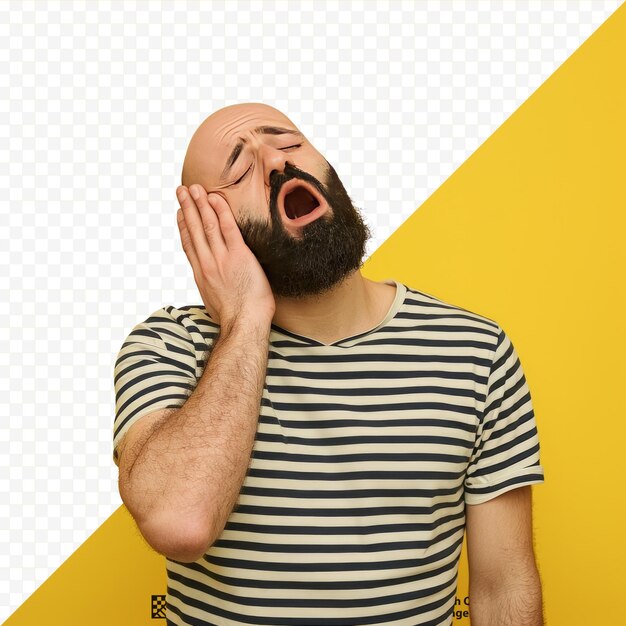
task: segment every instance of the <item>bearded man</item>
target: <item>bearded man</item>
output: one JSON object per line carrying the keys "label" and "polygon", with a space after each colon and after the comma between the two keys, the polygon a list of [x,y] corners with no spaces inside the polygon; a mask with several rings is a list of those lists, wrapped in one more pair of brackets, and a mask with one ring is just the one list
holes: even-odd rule
{"label": "bearded man", "polygon": [[167,558],[167,624],[363,625],[367,624],[448,626],[455,616],[458,564],[465,534],[468,544],[472,624],[543,625],[541,586],[532,545],[531,485],[545,481],[532,402],[519,358],[506,332],[493,320],[391,279],[376,283],[359,272],[370,232],[332,166],[285,114],[263,103],[242,103],[215,111],[193,134],[184,161],[177,224],[203,305],[163,306],[133,328],[120,349],[115,366],[114,462],[119,466],[119,493],[149,545]]}

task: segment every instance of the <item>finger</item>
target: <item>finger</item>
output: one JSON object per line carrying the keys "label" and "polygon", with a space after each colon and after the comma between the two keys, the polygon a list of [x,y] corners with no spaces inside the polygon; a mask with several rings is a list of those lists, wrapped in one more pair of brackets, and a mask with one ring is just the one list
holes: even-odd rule
{"label": "finger", "polygon": [[205,259],[211,264],[214,260],[213,255],[206,237],[202,220],[194,201],[186,187],[180,186],[177,190],[177,195],[183,211],[185,222],[199,262],[198,264],[200,268],[204,268]]}
{"label": "finger", "polygon": [[211,193],[209,196],[209,202],[213,209],[219,220],[220,228],[227,248],[231,249],[240,245],[243,243],[243,238],[239,227],[236,221],[229,204],[224,197],[216,193]]}
{"label": "finger", "polygon": [[187,227],[182,209],[180,207],[177,213],[177,222],[179,230],[183,249],[193,269],[194,276],[200,275],[201,271],[200,264],[192,242],[190,233]]}
{"label": "finger", "polygon": [[225,251],[226,247],[225,241],[221,231],[218,217],[213,209],[209,204],[206,190],[200,184],[194,184],[190,186],[189,190],[194,200],[200,214],[203,224],[205,235],[209,243],[210,248],[216,255]]}

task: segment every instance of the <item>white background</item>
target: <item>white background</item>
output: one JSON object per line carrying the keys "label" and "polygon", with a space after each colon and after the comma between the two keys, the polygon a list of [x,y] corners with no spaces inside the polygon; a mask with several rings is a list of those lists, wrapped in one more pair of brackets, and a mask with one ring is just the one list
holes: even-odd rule
{"label": "white background", "polygon": [[0,620],[4,620],[121,505],[112,455],[114,357],[132,327],[162,305],[202,304],[176,227],[176,196],[184,156],[191,134],[212,111],[235,102],[266,102],[287,114],[335,168],[372,230],[367,257],[386,239],[621,5],[617,0],[482,2],[289,2],[0,2],[0,146],[0,288],[4,313],[0,322],[2,349],[0,456]]}

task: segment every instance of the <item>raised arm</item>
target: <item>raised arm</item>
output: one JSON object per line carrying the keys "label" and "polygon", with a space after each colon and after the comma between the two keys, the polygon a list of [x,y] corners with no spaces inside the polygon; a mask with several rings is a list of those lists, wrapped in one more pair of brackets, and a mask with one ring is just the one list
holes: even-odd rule
{"label": "raised arm", "polygon": [[233,508],[245,477],[254,440],[266,370],[269,340],[269,324],[242,317],[220,332],[198,384],[183,406],[159,422],[152,432],[122,450],[119,480],[120,495],[146,540],[156,551],[176,560],[189,562],[197,560],[221,533]]}
{"label": "raised arm", "polygon": [[190,562],[198,559],[221,533],[232,510],[245,477],[254,440],[267,365],[270,327],[275,307],[273,295],[265,274],[256,258],[244,242],[226,199],[217,194],[216,204],[209,205],[205,190],[199,185],[200,197],[194,202],[184,186],[178,188],[182,209],[177,214],[183,247],[192,266],[196,283],[208,312],[220,325],[220,331],[198,384],[182,406],[156,422],[154,428],[142,430],[133,425],[125,437],[136,427],[135,439],[121,450],[119,493],[146,540],[155,550],[175,560]]}

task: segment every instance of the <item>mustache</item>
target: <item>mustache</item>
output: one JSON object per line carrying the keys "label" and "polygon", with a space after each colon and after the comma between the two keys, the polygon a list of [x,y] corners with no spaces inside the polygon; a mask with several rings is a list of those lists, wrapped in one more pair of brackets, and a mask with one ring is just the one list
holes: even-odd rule
{"label": "mustache", "polygon": [[270,205],[276,205],[278,195],[285,184],[294,179],[302,180],[311,184],[324,196],[324,192],[318,180],[309,174],[297,168],[287,164],[284,169],[284,174],[275,172],[275,177],[271,180],[272,188],[270,200]]}

